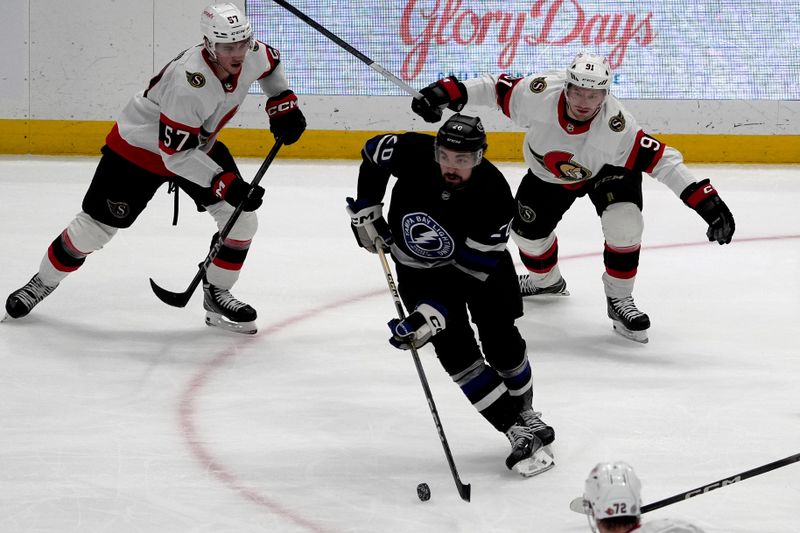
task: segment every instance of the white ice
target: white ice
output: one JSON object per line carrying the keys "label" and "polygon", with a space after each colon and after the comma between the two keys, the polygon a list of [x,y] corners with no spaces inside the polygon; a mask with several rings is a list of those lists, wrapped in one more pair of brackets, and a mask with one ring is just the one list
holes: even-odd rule
{"label": "white ice", "polygon": [[[645,178],[645,237],[635,295],[638,305],[651,316],[650,343],[642,346],[615,335],[604,312],[600,223],[587,199],[578,201],[559,227],[561,266],[572,296],[527,305],[519,326],[528,343],[534,373],[535,405],[556,431],[554,470],[526,480],[504,469],[509,443],[476,413],[439,365],[430,347],[420,353],[461,479],[472,486],[472,503],[459,500],[411,357],[388,346],[386,323],[396,312],[377,257],[357,248],[349,229],[343,199],[355,192],[357,161],[298,162],[278,158],[263,180],[267,193],[260,226],[235,294],[258,309],[260,333],[247,337],[205,327],[199,290],[185,310],[165,306],[149,291],[149,276],[169,290],[184,291],[205,254],[214,225],[183,196],[179,227],[171,227],[172,199],[161,189],[135,226],[98,251],[27,318],[0,323],[0,530],[11,532],[588,532],[587,521],[567,508],[597,461],[626,460],[635,467],[643,481],[646,504],[800,452],[800,281],[800,168],[771,166],[691,166],[699,177],[710,176],[736,217],[737,232],[729,247],[705,242],[705,224],[663,185]],[[0,292],[4,297],[34,275],[44,251],[79,209],[97,158],[0,158],[2,209]],[[644,515],[683,518],[716,533],[793,533],[799,530],[800,462]],[[520,164],[500,164],[515,189],[524,170]],[[416,485],[427,481],[433,496],[426,504],[417,500]],[[252,177],[260,161],[241,161],[242,174]]]}

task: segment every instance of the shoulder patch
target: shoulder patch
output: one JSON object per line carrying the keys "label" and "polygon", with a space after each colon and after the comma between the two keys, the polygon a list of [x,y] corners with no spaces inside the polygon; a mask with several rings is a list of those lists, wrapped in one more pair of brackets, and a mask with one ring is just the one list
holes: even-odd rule
{"label": "shoulder patch", "polygon": [[608,125],[612,131],[617,132],[622,132],[625,128],[626,122],[621,110],[618,114],[609,119]]}
{"label": "shoulder patch", "polygon": [[190,72],[186,71],[186,77],[188,82],[192,87],[196,88],[200,88],[204,86],[206,82],[206,80],[203,74],[199,72]]}
{"label": "shoulder patch", "polygon": [[530,90],[534,93],[540,93],[546,89],[547,85],[545,77],[537,77],[532,80],[529,86]]}

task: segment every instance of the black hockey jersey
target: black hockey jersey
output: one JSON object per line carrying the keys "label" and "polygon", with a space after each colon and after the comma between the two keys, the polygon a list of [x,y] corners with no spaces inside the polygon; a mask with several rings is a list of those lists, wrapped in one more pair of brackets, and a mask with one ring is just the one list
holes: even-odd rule
{"label": "black hockey jersey", "polygon": [[391,247],[391,254],[398,263],[414,268],[431,268],[451,265],[475,278],[484,281],[491,274],[505,252],[515,207],[513,196],[505,178],[495,166],[484,158],[473,170],[472,175],[459,189],[448,188],[434,157],[434,136],[416,133],[379,135],[369,140],[363,148],[358,183],[358,198],[378,203],[382,201],[391,175],[397,178],[391,194],[388,218],[394,241]]}

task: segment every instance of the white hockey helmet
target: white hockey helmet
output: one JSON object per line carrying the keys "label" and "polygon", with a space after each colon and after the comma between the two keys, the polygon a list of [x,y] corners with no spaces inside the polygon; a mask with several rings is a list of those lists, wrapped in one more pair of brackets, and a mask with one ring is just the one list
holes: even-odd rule
{"label": "white hockey helmet", "polygon": [[586,480],[583,498],[591,512],[590,516],[597,520],[626,516],[632,516],[637,517],[641,515],[641,483],[631,466],[624,462],[615,462],[613,463],[598,463],[592,470]]}
{"label": "white hockey helmet", "polygon": [[566,75],[565,90],[570,84],[580,87],[594,89],[602,89],[606,90],[606,94],[610,93],[612,82],[612,72],[607,58],[593,53],[585,52],[579,52],[571,64],[566,70]]}
{"label": "white hockey helmet", "polygon": [[203,10],[200,22],[206,48],[211,55],[215,57],[215,47],[217,43],[234,43],[252,39],[252,30],[249,20],[246,15],[241,12],[237,6],[231,3],[216,3],[210,5]]}

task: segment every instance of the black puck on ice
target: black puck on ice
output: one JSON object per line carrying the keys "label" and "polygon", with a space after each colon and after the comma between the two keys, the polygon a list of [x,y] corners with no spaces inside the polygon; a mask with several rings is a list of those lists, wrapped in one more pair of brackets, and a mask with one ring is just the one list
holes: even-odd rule
{"label": "black puck on ice", "polygon": [[420,483],[417,487],[417,495],[421,501],[428,501],[431,496],[430,487],[425,483]]}

